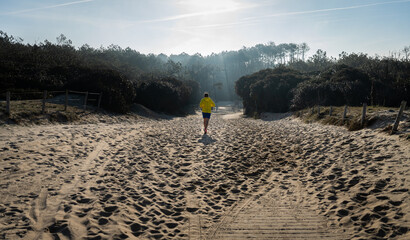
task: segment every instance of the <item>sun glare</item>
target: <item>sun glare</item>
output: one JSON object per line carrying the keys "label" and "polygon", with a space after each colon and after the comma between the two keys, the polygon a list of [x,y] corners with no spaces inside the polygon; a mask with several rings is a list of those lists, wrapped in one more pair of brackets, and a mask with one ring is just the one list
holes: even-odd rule
{"label": "sun glare", "polygon": [[209,0],[205,1],[201,0],[183,0],[179,1],[180,5],[188,11],[191,12],[211,12],[209,13],[215,12],[234,11],[240,8],[241,7],[241,3],[235,0]]}

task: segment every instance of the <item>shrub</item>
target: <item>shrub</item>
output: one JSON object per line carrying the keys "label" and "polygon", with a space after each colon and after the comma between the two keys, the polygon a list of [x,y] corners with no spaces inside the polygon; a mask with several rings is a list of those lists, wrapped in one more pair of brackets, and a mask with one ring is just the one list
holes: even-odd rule
{"label": "shrub", "polygon": [[330,69],[307,81],[301,83],[293,90],[294,96],[292,100],[292,109],[302,109],[307,107],[311,107],[315,105],[339,106],[347,104],[351,106],[358,106],[365,102],[370,103],[371,87],[371,82],[368,75],[362,71],[345,65],[340,65]]}
{"label": "shrub", "polygon": [[292,97],[292,89],[296,87],[298,83],[305,81],[308,78],[297,71],[282,67],[263,70],[248,76],[241,77],[235,84],[235,89],[238,95],[242,97],[246,115],[257,115],[262,112],[285,112],[289,110],[290,104]]}
{"label": "shrub", "polygon": [[135,97],[135,90],[131,82],[123,78],[117,71],[106,69],[73,68],[71,74],[72,78],[65,87],[68,89],[93,92],[102,93],[101,107],[114,112],[122,113],[126,113],[129,109]]}
{"label": "shrub", "polygon": [[182,109],[187,106],[191,97],[192,89],[183,82],[174,78],[170,77],[164,77],[166,78],[155,79],[147,81],[142,81],[136,84],[136,97],[135,102],[143,105],[153,110],[171,114],[175,114],[182,113]]}

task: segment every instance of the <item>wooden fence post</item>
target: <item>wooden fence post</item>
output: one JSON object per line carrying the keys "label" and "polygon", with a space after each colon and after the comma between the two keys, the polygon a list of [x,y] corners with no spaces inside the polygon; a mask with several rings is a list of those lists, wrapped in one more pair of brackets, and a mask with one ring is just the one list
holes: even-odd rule
{"label": "wooden fence post", "polygon": [[333,110],[331,105],[329,111],[329,116],[332,116],[332,110]]}
{"label": "wooden fence post", "polygon": [[47,95],[47,91],[46,89],[43,93],[42,109],[42,111],[43,115],[45,112],[46,103]]}
{"label": "wooden fence post", "polygon": [[84,106],[84,110],[86,110],[87,103],[88,97],[88,90],[85,94]]}
{"label": "wooden fence post", "polygon": [[342,117],[343,123],[345,121],[347,113],[347,109],[348,107],[349,106],[345,105],[343,115],[343,119]]}
{"label": "wooden fence post", "polygon": [[65,95],[65,100],[64,111],[67,111],[68,101],[68,90],[66,90]]}
{"label": "wooden fence post", "polygon": [[100,107],[100,106],[102,98],[102,92],[100,92],[98,100],[97,108],[99,111]]}
{"label": "wooden fence post", "polygon": [[391,131],[391,135],[392,134],[397,131],[398,126],[400,121],[400,119],[406,106],[407,101],[402,101],[401,104],[400,108],[394,123],[393,127]]}
{"label": "wooden fence post", "polygon": [[361,126],[363,127],[364,125],[366,114],[367,103],[363,103],[362,115],[361,120]]}
{"label": "wooden fence post", "polygon": [[10,114],[10,99],[11,93],[8,91],[6,94],[6,112],[9,116]]}

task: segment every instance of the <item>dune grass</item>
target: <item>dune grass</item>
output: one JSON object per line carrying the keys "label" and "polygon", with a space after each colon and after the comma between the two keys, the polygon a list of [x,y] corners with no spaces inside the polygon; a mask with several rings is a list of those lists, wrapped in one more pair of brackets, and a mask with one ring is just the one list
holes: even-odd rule
{"label": "dune grass", "polygon": [[320,122],[326,124],[341,126],[346,126],[348,130],[353,131],[359,130],[363,128],[367,127],[371,125],[379,119],[377,113],[383,111],[388,111],[394,113],[398,111],[398,108],[385,107],[379,106],[367,106],[366,117],[363,126],[361,123],[362,111],[363,107],[348,107],[346,117],[347,118],[343,119],[344,106],[332,107],[332,115],[330,115],[330,106],[321,106],[319,115],[317,107],[312,108],[300,110],[295,112],[295,116],[300,117],[305,123]]}
{"label": "dune grass", "polygon": [[11,112],[10,115],[6,115],[6,102],[0,102],[0,121],[4,123],[11,123],[20,124],[29,123],[40,124],[43,122],[70,122],[78,120],[78,113],[84,113],[85,110],[72,106],[67,106],[67,110],[65,112],[63,104],[50,103],[46,103],[45,113],[42,113],[42,100],[20,100],[18,101],[12,101],[10,105]]}

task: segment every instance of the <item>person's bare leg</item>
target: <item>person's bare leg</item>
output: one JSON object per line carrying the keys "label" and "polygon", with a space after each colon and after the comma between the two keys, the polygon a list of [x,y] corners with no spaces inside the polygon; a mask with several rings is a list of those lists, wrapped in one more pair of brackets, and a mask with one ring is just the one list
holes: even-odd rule
{"label": "person's bare leg", "polygon": [[206,130],[207,126],[207,118],[204,118],[204,132]]}
{"label": "person's bare leg", "polygon": [[209,123],[209,118],[205,118],[205,127],[206,131]]}

